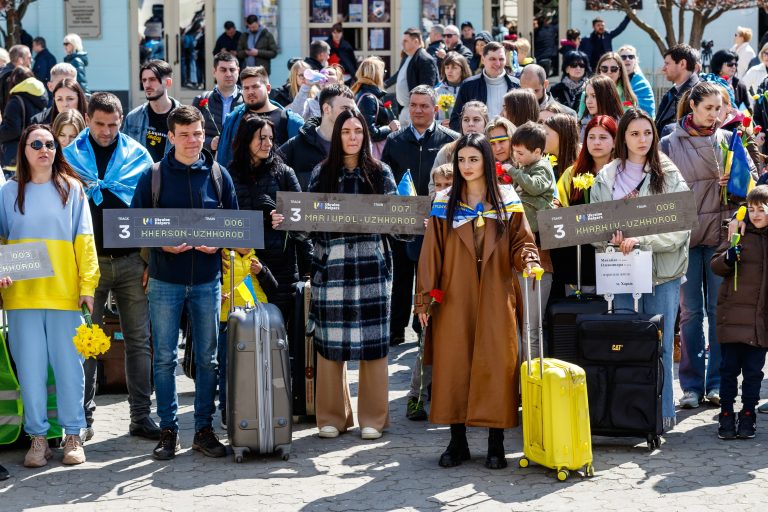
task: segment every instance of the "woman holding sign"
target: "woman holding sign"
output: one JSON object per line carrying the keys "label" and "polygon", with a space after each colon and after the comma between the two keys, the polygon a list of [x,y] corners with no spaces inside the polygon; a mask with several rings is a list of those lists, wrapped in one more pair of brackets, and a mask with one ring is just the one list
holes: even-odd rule
{"label": "woman holding sign", "polygon": [[[607,164],[597,175],[590,191],[590,202],[594,203],[686,191],[688,187],[673,162],[659,152],[659,139],[653,120],[642,110],[631,108],[624,114],[619,122],[615,142],[615,160]],[[673,347],[674,327],[679,301],[681,279],[688,265],[688,246],[690,230],[626,238],[620,230],[615,233],[609,243],[617,246],[622,253],[627,255],[637,246],[651,250],[653,261],[653,293],[643,294],[639,301],[638,312],[652,314],[662,314],[664,318],[662,356],[663,360],[664,382],[662,393],[662,415],[665,430],[674,427],[676,421],[673,391]],[[633,308],[633,298],[631,294],[617,294],[614,301],[614,308]],[[607,243],[593,244],[599,249],[604,249]]]}
{"label": "woman holding sign", "polygon": [[[346,376],[346,361],[360,360],[360,372],[358,398],[358,417],[362,439],[378,439],[389,423],[388,406],[388,373],[387,358],[389,346],[392,279],[392,259],[381,234],[327,233],[295,234],[299,239],[309,235],[314,242],[311,282],[312,299],[308,330],[314,329],[314,339],[317,355],[316,417],[320,438],[334,438],[354,425]],[[396,185],[390,168],[372,157],[366,120],[360,111],[341,112],[335,122],[328,158],[314,169],[308,190],[317,193],[368,194],[396,194]],[[272,224],[275,229],[284,219],[284,215],[272,212]]]}
{"label": "woman holding sign", "polygon": [[453,162],[454,175],[452,188],[437,194],[425,236],[418,268],[414,311],[426,330],[424,363],[433,365],[432,398],[430,413],[430,422],[450,425],[451,441],[439,460],[441,467],[457,466],[470,457],[466,433],[466,426],[486,427],[489,431],[486,466],[492,470],[506,467],[503,429],[518,425],[519,374],[517,333],[521,324],[523,301],[517,273],[538,265],[539,259],[533,235],[525,217],[522,204],[512,185],[499,185],[495,170],[495,160],[491,146],[484,136],[470,133],[459,139]]}
{"label": "woman holding sign", "polygon": [[13,282],[8,276],[0,279],[4,308],[8,312],[10,349],[16,365],[24,409],[24,429],[33,441],[24,461],[26,467],[42,467],[53,456],[45,438],[49,428],[47,416],[47,385],[48,365],[52,366],[57,388],[58,419],[65,433],[63,464],[79,464],[86,461],[79,433],[86,425],[83,407],[84,379],[82,360],[73,343],[73,337],[82,320],[80,312],[83,304],[92,312],[94,292],[100,277],[88,200],[74,172],[57,149],[54,136],[46,125],[30,125],[21,135],[17,159],[17,177],[0,189],[0,236],[8,243],[43,241],[47,246],[54,273],[53,277]]}

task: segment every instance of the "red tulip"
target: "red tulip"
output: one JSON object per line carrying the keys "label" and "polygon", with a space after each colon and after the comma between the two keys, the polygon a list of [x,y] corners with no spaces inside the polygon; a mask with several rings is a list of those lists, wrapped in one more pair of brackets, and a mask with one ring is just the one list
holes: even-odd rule
{"label": "red tulip", "polygon": [[433,290],[429,292],[430,297],[432,298],[434,302],[439,303],[441,303],[443,299],[444,295],[444,291],[437,289],[433,289]]}
{"label": "red tulip", "polygon": [[754,129],[754,134],[759,134],[762,130],[762,126],[760,125],[756,125]]}
{"label": "red tulip", "polygon": [[383,106],[387,109],[391,109],[392,105],[392,101],[391,100],[383,103]]}
{"label": "red tulip", "polygon": [[495,165],[495,169],[497,176],[501,176],[505,174],[501,163],[497,161]]}
{"label": "red tulip", "polygon": [[628,107],[632,107],[633,105],[634,104],[630,101],[624,101],[623,104],[623,106]]}
{"label": "red tulip", "polygon": [[509,175],[505,174],[501,177],[501,178],[504,183],[506,184],[510,184],[512,183],[512,179]]}
{"label": "red tulip", "polygon": [[748,127],[751,125],[752,119],[751,117],[747,116],[746,118],[745,116],[742,122],[742,123],[744,127]]}
{"label": "red tulip", "polygon": [[208,105],[209,100],[206,98],[204,98],[200,100],[199,105],[202,108],[206,108]]}

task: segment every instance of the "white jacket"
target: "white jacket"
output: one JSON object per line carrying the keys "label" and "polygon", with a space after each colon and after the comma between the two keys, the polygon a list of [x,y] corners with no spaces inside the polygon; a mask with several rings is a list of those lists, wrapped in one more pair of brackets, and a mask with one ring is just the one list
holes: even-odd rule
{"label": "white jacket", "polygon": [[756,57],[756,53],[749,43],[745,42],[739,45],[735,45],[730,49],[738,55],[738,64],[736,76],[741,79],[742,79],[749,69],[749,63]]}

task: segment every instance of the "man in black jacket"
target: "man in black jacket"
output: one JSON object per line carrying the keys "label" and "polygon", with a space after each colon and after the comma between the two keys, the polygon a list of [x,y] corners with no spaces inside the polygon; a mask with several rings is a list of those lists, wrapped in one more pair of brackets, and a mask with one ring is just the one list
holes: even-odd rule
{"label": "man in black jacket", "polygon": [[213,74],[217,84],[212,91],[207,91],[200,95],[195,97],[192,104],[202,112],[205,119],[205,143],[204,147],[215,154],[218,144],[218,140],[225,118],[234,108],[243,103],[242,93],[237,84],[239,73],[239,66],[236,54],[223,51],[214,57],[214,67]]}
{"label": "man in black jacket", "polygon": [[612,51],[612,40],[623,32],[627,27],[630,21],[628,14],[617,27],[612,32],[606,32],[604,19],[597,17],[592,21],[593,31],[588,38],[582,40],[579,50],[585,53],[589,56],[591,69],[596,70],[597,64],[601,56],[606,53]]}
{"label": "man in black jacket", "polygon": [[501,114],[504,96],[509,90],[521,87],[518,79],[506,73],[505,67],[506,61],[506,54],[503,46],[497,42],[490,42],[483,48],[483,59],[484,67],[482,73],[470,77],[463,81],[459,90],[451,116],[450,125],[453,130],[460,131],[460,117],[463,106],[466,102],[476,100],[487,104],[489,117],[493,119]]}
{"label": "man in black jacket", "polygon": [[304,62],[308,64],[310,68],[316,71],[320,71],[327,65],[331,50],[329,44],[325,41],[317,40],[310,43],[310,55],[304,59]]}
{"label": "man in black jacket", "polygon": [[428,45],[426,50],[429,55],[437,60],[436,54],[437,50],[446,48],[443,38],[445,27],[440,24],[433,24],[428,34]]}
{"label": "man in black jacket", "polygon": [[445,44],[445,47],[436,51],[435,56],[439,64],[444,59],[447,53],[453,51],[458,53],[467,59],[468,63],[472,59],[473,55],[472,51],[461,42],[459,28],[454,25],[449,25],[445,27],[443,34],[443,40]]}
{"label": "man in black jacket", "polygon": [[683,93],[698,83],[699,79],[695,71],[698,58],[698,52],[687,44],[678,44],[667,50],[664,55],[664,63],[662,70],[665,76],[673,85],[662,98],[656,113],[655,124],[660,135],[666,125],[675,121],[677,104]]}
{"label": "man in black jacket", "polygon": [[57,61],[55,56],[47,49],[46,42],[42,36],[34,38],[32,46],[35,53],[34,63],[32,70],[38,80],[44,83],[46,83],[51,80],[51,68],[56,65]]}
{"label": "man in black jacket", "polygon": [[546,70],[541,66],[537,64],[529,64],[524,67],[519,79],[521,88],[531,90],[535,95],[539,103],[539,107],[543,109],[548,105],[553,104],[557,104],[565,113],[576,117],[577,113],[569,107],[559,102],[548,92],[549,86],[549,82],[546,77]]}
{"label": "man in black jacket", "polygon": [[286,164],[294,170],[302,190],[307,191],[312,171],[316,165],[326,158],[329,152],[332,133],[337,116],[344,110],[354,110],[356,106],[353,93],[348,87],[342,84],[332,84],[322,89],[319,95],[318,100],[321,111],[321,120],[319,126],[310,122],[303,125],[300,129],[298,134],[287,141],[280,147],[280,151]]}
{"label": "man in black jacket", "polygon": [[[411,90],[408,108],[412,124],[389,135],[382,153],[382,161],[389,165],[394,175],[396,182],[400,181],[406,170],[410,170],[417,194],[425,196],[429,194],[428,189],[432,167],[437,153],[443,145],[455,140],[460,135],[435,122],[437,95],[431,87],[420,85]],[[393,278],[391,332],[391,345],[400,345],[404,340],[404,332],[411,314],[412,297],[415,272],[415,261],[410,258],[406,252],[406,243],[390,239],[393,255]]]}
{"label": "man in black jacket", "polygon": [[416,28],[408,28],[404,33],[402,41],[403,51],[406,57],[401,61],[400,68],[384,85],[388,88],[392,83],[396,84],[396,99],[401,108],[400,117],[400,122],[405,125],[409,122],[407,106],[409,102],[409,94],[411,90],[420,85],[426,85],[432,88],[438,82],[439,76],[435,60],[424,49],[420,30]]}
{"label": "man in black jacket", "polygon": [[224,31],[217,39],[214,47],[213,54],[215,56],[222,52],[229,53],[237,57],[237,47],[241,34],[237,29],[235,23],[231,21],[226,21],[224,24]]}

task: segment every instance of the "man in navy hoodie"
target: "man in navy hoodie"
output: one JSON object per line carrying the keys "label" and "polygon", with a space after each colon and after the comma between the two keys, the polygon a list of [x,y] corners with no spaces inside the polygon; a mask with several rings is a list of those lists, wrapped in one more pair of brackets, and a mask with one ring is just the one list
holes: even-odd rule
{"label": "man in navy hoodie", "polygon": [[[212,428],[217,377],[217,345],[221,291],[220,279],[221,259],[219,248],[181,244],[173,247],[153,248],[150,252],[148,294],[154,353],[154,379],[161,436],[152,456],[159,460],[171,460],[180,448],[177,413],[178,403],[175,380],[178,338],[181,310],[186,308],[194,335],[192,339],[196,365],[194,414],[195,432],[192,448],[210,457],[224,457],[227,451],[219,441]],[[203,116],[195,107],[181,105],[170,112],[168,118],[168,137],[173,147],[159,163],[161,184],[156,203],[153,199],[151,168],[140,178],[131,206],[135,208],[152,208],[239,209],[230,173],[219,166],[221,176],[219,185],[212,155],[203,148],[205,137]]]}

